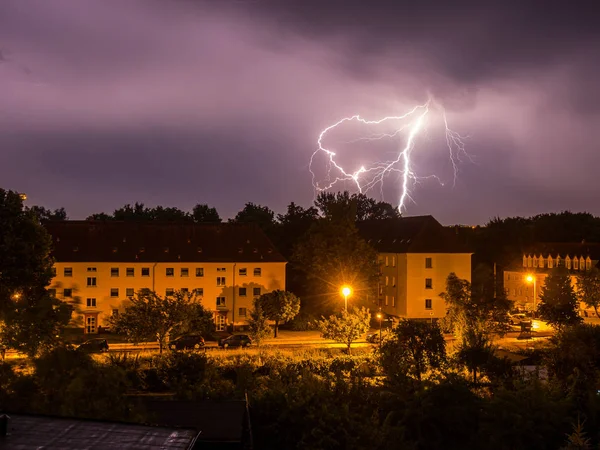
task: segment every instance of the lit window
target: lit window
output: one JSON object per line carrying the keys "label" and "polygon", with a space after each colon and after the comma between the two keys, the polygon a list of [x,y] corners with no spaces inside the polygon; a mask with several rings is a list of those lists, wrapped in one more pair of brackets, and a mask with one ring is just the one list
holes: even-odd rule
{"label": "lit window", "polygon": [[245,297],[247,294],[247,288],[239,288],[239,296],[241,297]]}
{"label": "lit window", "polygon": [[592,265],[591,261],[588,257],[586,261],[586,270],[591,270]]}
{"label": "lit window", "polygon": [[244,317],[247,315],[247,309],[245,308],[239,308],[239,316]]}
{"label": "lit window", "polygon": [[72,277],[73,275],[73,269],[69,267],[65,267],[63,273],[64,273],[64,277]]}
{"label": "lit window", "polygon": [[388,286],[389,284],[389,277],[386,276],[385,279],[385,285]]}
{"label": "lit window", "polygon": [[196,277],[203,277],[204,275],[204,269],[202,268],[196,268]]}
{"label": "lit window", "polygon": [[173,296],[174,294],[174,289],[172,288],[166,288],[166,292],[165,295],[168,296]]}
{"label": "lit window", "polygon": [[432,299],[425,299],[425,309],[430,310],[432,309]]}
{"label": "lit window", "polygon": [[432,279],[430,278],[426,278],[425,283],[425,288],[428,289],[432,289]]}
{"label": "lit window", "polygon": [[180,276],[183,277],[188,277],[189,275],[189,269],[187,268],[181,268],[180,271]]}
{"label": "lit window", "polygon": [[393,296],[391,297],[392,301],[392,307],[395,307],[395,296]]}
{"label": "lit window", "polygon": [[574,258],[573,261],[573,269],[578,270],[579,268],[579,262],[578,258]]}
{"label": "lit window", "polygon": [[173,277],[174,275],[174,268],[166,268],[166,269],[165,273],[167,277]]}
{"label": "lit window", "polygon": [[259,287],[258,287],[253,288],[253,296],[260,296],[261,294],[261,288]]}
{"label": "lit window", "polygon": [[386,267],[389,266],[389,260],[387,255],[385,258],[385,265]]}
{"label": "lit window", "polygon": [[96,298],[87,298],[87,299],[86,303],[88,308],[92,307],[96,307]]}
{"label": "lit window", "polygon": [[110,269],[111,277],[118,277],[119,275],[119,268],[112,268]]}
{"label": "lit window", "polygon": [[432,257],[431,259],[430,257],[425,259],[425,267],[429,269],[432,268]]}
{"label": "lit window", "polygon": [[387,307],[388,303],[388,297],[386,294],[385,299],[385,304]]}
{"label": "lit window", "polygon": [[126,268],[126,276],[129,277],[133,277],[135,276],[135,272],[134,268]]}
{"label": "lit window", "polygon": [[96,287],[96,277],[87,277],[87,287]]}
{"label": "lit window", "polygon": [[203,293],[203,288],[198,288],[194,289],[194,291],[195,295],[199,296],[203,296],[204,292]]}
{"label": "lit window", "polygon": [[392,286],[395,287],[396,287],[396,280],[395,276],[393,277],[392,278]]}
{"label": "lit window", "polygon": [[533,260],[533,267],[537,268],[538,266],[538,261],[537,257],[534,257]]}
{"label": "lit window", "polygon": [[134,295],[134,288],[126,288],[126,296],[129,297],[133,297]]}
{"label": "lit window", "polygon": [[569,257],[568,256],[565,260],[565,264],[567,269],[571,269],[571,261]]}
{"label": "lit window", "polygon": [[392,258],[392,263],[393,267],[396,267],[396,258],[394,255]]}
{"label": "lit window", "polygon": [[247,276],[247,268],[240,268],[239,271],[239,276]]}
{"label": "lit window", "polygon": [[216,302],[217,300],[217,307],[225,307],[226,305],[226,301],[225,297],[221,296],[222,297],[217,297]]}
{"label": "lit window", "polygon": [[217,277],[217,286],[225,286],[226,282],[226,278],[224,277]]}
{"label": "lit window", "polygon": [[67,298],[71,298],[72,296],[72,289],[66,288],[65,288],[63,292],[64,297]]}
{"label": "lit window", "polygon": [[262,271],[261,268],[255,268],[253,273],[254,273],[255,278],[256,277],[260,277],[262,275]]}
{"label": "lit window", "polygon": [[549,256],[547,261],[548,263],[548,268],[553,268],[554,262],[552,257],[550,256]]}
{"label": "lit window", "polygon": [[150,275],[150,268],[142,268],[141,271],[141,276],[144,277],[149,277]]}
{"label": "lit window", "polygon": [[110,293],[110,295],[112,298],[119,297],[119,289],[117,288],[111,288]]}

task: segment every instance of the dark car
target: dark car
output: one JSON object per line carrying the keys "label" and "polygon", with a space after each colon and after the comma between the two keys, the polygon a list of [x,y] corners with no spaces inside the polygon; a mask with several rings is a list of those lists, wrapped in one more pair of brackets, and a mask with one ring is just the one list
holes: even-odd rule
{"label": "dark car", "polygon": [[88,353],[100,353],[109,351],[109,346],[107,340],[102,338],[98,338],[94,339],[91,339],[80,344],[77,348],[77,350],[82,351]]}
{"label": "dark car", "polygon": [[205,346],[205,342],[204,338],[200,335],[183,335],[173,340],[168,342],[168,348],[171,350],[178,350],[199,349]]}
{"label": "dark car", "polygon": [[228,337],[220,340],[219,341],[218,345],[223,348],[234,347],[245,347],[250,346],[252,342],[251,338],[247,335],[232,335]]}

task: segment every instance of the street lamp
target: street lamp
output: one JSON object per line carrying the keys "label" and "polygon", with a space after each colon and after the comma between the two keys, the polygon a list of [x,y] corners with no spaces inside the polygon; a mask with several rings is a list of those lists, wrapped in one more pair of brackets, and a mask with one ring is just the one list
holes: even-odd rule
{"label": "street lamp", "polygon": [[536,283],[537,281],[535,276],[531,274],[528,274],[525,278],[526,282],[530,284],[533,284],[533,308],[535,314],[537,303],[537,294]]}
{"label": "street lamp", "polygon": [[352,290],[351,287],[347,286],[343,286],[341,290],[342,295],[344,296],[345,304],[345,309],[347,312],[347,303],[348,297],[352,294]]}
{"label": "street lamp", "polygon": [[381,348],[382,340],[382,320],[383,316],[381,312],[378,312],[376,317],[378,318],[379,322],[379,330],[380,346]]}

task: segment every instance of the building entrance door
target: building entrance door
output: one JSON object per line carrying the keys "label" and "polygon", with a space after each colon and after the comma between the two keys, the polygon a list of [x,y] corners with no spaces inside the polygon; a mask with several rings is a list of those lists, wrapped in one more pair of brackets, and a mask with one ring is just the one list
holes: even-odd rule
{"label": "building entrance door", "polygon": [[218,314],[217,317],[216,330],[219,331],[225,331],[226,322],[226,318],[224,315],[220,314]]}
{"label": "building entrance door", "polygon": [[85,315],[85,326],[84,330],[85,334],[93,334],[97,333],[97,314],[92,314],[94,315]]}

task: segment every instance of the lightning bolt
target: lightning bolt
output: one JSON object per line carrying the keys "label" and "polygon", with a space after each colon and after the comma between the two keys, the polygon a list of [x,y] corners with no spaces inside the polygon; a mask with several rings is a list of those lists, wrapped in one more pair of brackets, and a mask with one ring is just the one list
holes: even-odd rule
{"label": "lightning bolt", "polygon": [[[414,150],[417,139],[424,128],[429,115],[435,112],[439,113],[443,120],[445,135],[445,143],[449,153],[449,157],[453,170],[453,185],[456,181],[462,157],[472,159],[465,149],[465,137],[450,129],[444,108],[431,97],[425,103],[415,106],[403,115],[388,116],[375,120],[368,120],[358,115],[344,118],[322,130],[317,141],[317,148],[310,158],[309,169],[311,173],[313,186],[317,193],[333,188],[337,183],[350,181],[355,184],[358,191],[365,194],[379,185],[382,197],[384,178],[392,173],[400,174],[401,184],[398,207],[400,212],[406,209],[406,204],[409,200],[414,201],[410,195],[410,183],[417,183],[424,179],[434,178],[443,186],[439,177],[432,175],[422,177],[417,175],[412,168],[411,155]],[[374,134],[347,142],[351,143],[395,138],[406,134],[406,139],[399,149],[395,159],[388,161],[377,162],[368,167],[362,166],[353,172],[345,169],[336,161],[336,153],[325,147],[324,142],[326,134],[348,122],[356,122],[366,126],[380,125],[388,122],[395,124],[393,133],[384,133]],[[320,154],[324,154],[326,161],[326,175],[324,180],[318,180],[314,170],[315,157]]]}

